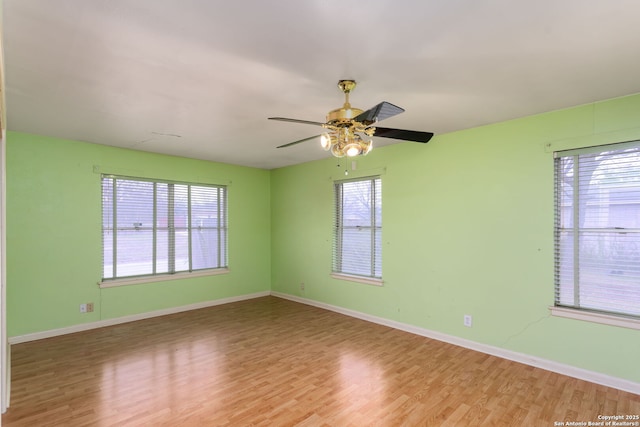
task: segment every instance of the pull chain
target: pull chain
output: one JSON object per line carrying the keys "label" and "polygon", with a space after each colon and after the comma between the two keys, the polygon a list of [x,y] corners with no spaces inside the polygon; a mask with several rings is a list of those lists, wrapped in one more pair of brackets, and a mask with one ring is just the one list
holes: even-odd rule
{"label": "pull chain", "polygon": [[[345,155],[344,160],[344,175],[347,176],[349,175],[347,166],[348,164],[348,159]],[[337,158],[337,162],[336,167],[340,168],[341,167],[340,162],[340,158]]]}

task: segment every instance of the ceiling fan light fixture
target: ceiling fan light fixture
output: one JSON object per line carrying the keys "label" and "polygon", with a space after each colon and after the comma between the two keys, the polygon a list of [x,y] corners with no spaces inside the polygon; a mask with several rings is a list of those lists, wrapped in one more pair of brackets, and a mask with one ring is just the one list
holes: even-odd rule
{"label": "ceiling fan light fixture", "polygon": [[351,129],[347,128],[343,128],[338,130],[322,134],[320,139],[321,147],[325,150],[330,151],[336,157],[354,157],[360,155],[366,155],[373,149],[373,142],[371,139],[363,140],[362,137]]}
{"label": "ceiling fan light fixture", "polygon": [[373,146],[373,140],[364,140],[360,139],[360,137],[356,135],[357,139],[351,142],[345,146],[345,152],[348,157],[352,157],[360,155],[367,155],[372,150]]}
{"label": "ceiling fan light fixture", "polygon": [[332,145],[333,145],[333,139],[329,133],[325,133],[321,135],[320,140],[321,147],[326,151],[330,150]]}
{"label": "ceiling fan light fixture", "polygon": [[336,157],[340,158],[345,156],[345,144],[342,142],[337,142],[331,146],[331,153]]}
{"label": "ceiling fan light fixture", "polygon": [[365,143],[358,134],[349,133],[345,143],[344,150],[343,150],[348,157],[354,157],[363,154],[365,147]]}
{"label": "ceiling fan light fixture", "polygon": [[357,143],[353,142],[351,143],[350,143],[345,146],[345,150],[346,156],[350,157],[354,157],[358,155],[362,154],[362,147]]}

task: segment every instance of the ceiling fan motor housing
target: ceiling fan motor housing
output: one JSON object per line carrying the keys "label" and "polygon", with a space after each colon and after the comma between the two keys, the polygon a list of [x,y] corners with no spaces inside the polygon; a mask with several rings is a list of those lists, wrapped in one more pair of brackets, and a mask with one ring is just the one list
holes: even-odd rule
{"label": "ceiling fan motor housing", "polygon": [[359,115],[364,111],[357,108],[353,108],[346,102],[342,108],[335,109],[331,111],[327,114],[327,123],[338,127],[342,127],[349,126],[353,124],[353,119]]}

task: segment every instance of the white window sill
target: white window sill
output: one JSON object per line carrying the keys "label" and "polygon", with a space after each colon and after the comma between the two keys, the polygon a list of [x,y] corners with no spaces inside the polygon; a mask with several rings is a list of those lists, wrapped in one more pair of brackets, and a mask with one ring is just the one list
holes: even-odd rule
{"label": "white window sill", "polygon": [[106,288],[131,285],[178,280],[198,277],[211,276],[229,273],[231,271],[227,268],[218,268],[220,269],[215,269],[192,272],[184,272],[172,274],[166,274],[126,279],[117,279],[98,282],[98,286],[101,288]]}
{"label": "white window sill", "polygon": [[549,306],[552,316],[555,316],[603,324],[640,330],[640,319],[636,319],[628,317],[612,315],[610,314],[598,313],[564,307]]}
{"label": "white window sill", "polygon": [[364,277],[345,274],[339,273],[331,273],[331,277],[335,279],[349,281],[366,284],[378,286],[383,286],[384,283],[382,279]]}

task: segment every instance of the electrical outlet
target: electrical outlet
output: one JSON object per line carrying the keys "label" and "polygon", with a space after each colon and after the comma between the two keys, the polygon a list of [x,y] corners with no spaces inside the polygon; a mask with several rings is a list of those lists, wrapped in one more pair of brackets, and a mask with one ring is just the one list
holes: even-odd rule
{"label": "electrical outlet", "polygon": [[94,303],[92,302],[86,304],[86,312],[93,312],[94,310]]}
{"label": "electrical outlet", "polygon": [[305,290],[305,285],[303,281],[301,284],[300,282],[300,290],[303,291]]}
{"label": "electrical outlet", "polygon": [[464,315],[463,321],[464,325],[464,326],[468,327],[472,327],[472,316],[470,315]]}
{"label": "electrical outlet", "polygon": [[87,311],[87,304],[80,304],[80,313],[86,313]]}

